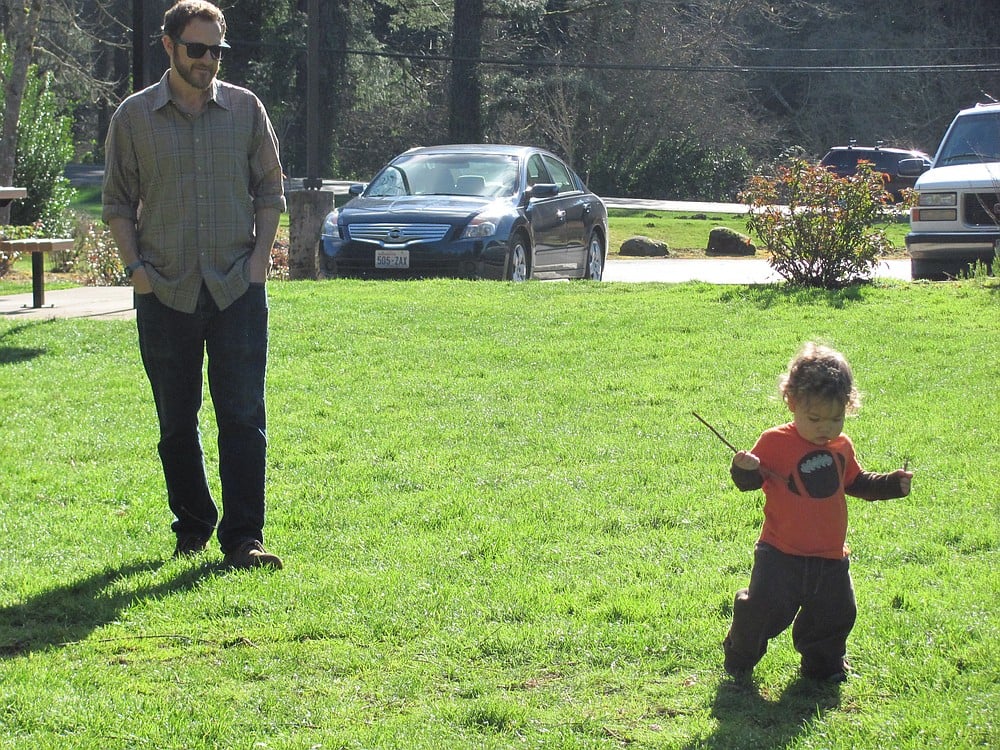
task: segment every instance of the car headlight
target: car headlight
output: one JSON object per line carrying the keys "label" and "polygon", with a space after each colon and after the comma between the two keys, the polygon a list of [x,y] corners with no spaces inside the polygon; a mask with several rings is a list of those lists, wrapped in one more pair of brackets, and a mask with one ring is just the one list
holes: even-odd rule
{"label": "car headlight", "polygon": [[462,239],[480,239],[495,236],[502,215],[492,210],[486,210],[474,216],[466,227],[462,234]]}
{"label": "car headlight", "polygon": [[918,205],[922,207],[953,207],[957,205],[957,194],[953,192],[945,192],[941,193],[935,192],[920,192],[918,199]]}
{"label": "car headlight", "polygon": [[340,239],[342,238],[338,224],[339,213],[338,209],[333,209],[325,218],[321,231],[321,236]]}

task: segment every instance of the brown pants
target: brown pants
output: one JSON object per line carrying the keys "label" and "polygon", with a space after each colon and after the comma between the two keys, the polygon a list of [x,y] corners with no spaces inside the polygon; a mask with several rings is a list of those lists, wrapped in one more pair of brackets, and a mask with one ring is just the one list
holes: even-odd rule
{"label": "brown pants", "polygon": [[792,633],[794,647],[801,655],[801,671],[804,676],[822,680],[842,672],[845,667],[846,641],[856,620],[857,610],[848,558],[840,560],[788,555],[767,544],[757,543],[749,587],[736,593],[731,628],[724,642],[725,670],[733,675],[748,674],[766,653],[768,641],[793,624]]}

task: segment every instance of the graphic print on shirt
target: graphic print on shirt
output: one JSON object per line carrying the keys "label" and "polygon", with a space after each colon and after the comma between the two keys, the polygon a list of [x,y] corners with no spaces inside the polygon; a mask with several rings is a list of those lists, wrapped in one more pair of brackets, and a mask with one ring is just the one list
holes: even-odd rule
{"label": "graphic print on shirt", "polygon": [[828,498],[835,494],[841,485],[845,467],[845,461],[843,457],[825,450],[817,450],[807,454],[800,459],[794,473],[788,480],[788,489],[794,494],[820,500]]}

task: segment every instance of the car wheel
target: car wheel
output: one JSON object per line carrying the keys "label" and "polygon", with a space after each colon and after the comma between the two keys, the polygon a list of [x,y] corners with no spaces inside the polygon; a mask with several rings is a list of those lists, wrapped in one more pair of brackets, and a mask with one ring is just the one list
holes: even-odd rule
{"label": "car wheel", "polygon": [[335,260],[321,251],[319,254],[320,260],[320,274],[323,278],[328,279],[337,278],[337,265]]}
{"label": "car wheel", "polygon": [[604,247],[598,232],[594,231],[591,235],[588,245],[585,273],[583,278],[587,280],[598,281],[602,280],[604,260]]}
{"label": "car wheel", "polygon": [[525,281],[530,278],[530,252],[524,234],[518,231],[510,238],[509,242],[507,272],[507,280],[518,282]]}

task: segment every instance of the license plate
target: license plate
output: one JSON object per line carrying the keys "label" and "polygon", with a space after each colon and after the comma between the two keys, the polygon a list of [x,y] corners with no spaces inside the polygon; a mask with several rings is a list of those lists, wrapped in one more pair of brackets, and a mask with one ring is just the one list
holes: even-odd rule
{"label": "license plate", "polygon": [[383,250],[375,251],[375,269],[409,269],[409,250]]}

